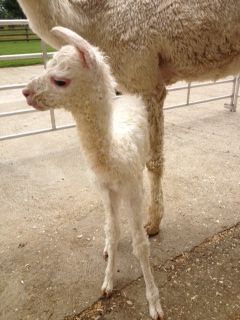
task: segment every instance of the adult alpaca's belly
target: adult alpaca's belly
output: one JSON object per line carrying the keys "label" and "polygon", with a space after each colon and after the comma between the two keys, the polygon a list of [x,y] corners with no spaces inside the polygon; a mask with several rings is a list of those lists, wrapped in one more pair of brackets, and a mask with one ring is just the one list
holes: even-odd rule
{"label": "adult alpaca's belly", "polygon": [[219,61],[214,62],[210,61],[209,63],[192,65],[191,63],[186,67],[161,69],[159,73],[163,72],[163,76],[166,84],[171,84],[180,81],[184,80],[188,82],[197,81],[217,80],[231,75],[236,75],[240,73],[240,54],[235,56],[229,56]]}
{"label": "adult alpaca's belly", "polygon": [[179,43],[179,49],[176,54],[177,48],[174,48],[172,52],[175,51],[175,55],[172,61],[164,61],[159,53],[159,69],[160,77],[165,84],[167,85],[184,80],[188,82],[192,81],[196,81],[216,80],[231,75],[236,75],[240,73],[240,33],[239,38],[235,43],[224,42],[222,39],[215,43],[207,45],[198,50],[195,46],[189,43],[188,50],[184,50],[182,43]]}

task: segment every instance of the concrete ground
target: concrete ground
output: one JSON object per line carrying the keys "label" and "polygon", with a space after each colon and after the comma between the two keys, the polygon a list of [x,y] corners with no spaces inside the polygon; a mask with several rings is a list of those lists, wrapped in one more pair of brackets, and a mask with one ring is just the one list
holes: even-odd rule
{"label": "concrete ground", "polygon": [[[79,146],[75,128],[66,130],[0,142],[0,258],[0,320],[29,320],[126,319],[149,319],[140,267],[132,252],[126,216],[122,213],[122,235],[119,249],[115,287],[116,292],[109,301],[99,299],[105,266],[102,254],[104,239],[103,225],[104,221],[103,208],[98,194],[86,168]],[[197,106],[179,109],[165,112],[165,170],[163,183],[165,206],[165,214],[159,235],[151,239],[151,260],[156,281],[160,290],[162,304],[168,320],[211,320],[240,320],[240,291],[239,287],[240,235],[240,169],[240,115],[224,109],[222,100]],[[0,119],[0,135],[49,127],[49,114],[37,113]],[[39,73],[41,66],[1,70],[0,84],[22,82]],[[19,90],[0,92],[0,112],[26,107]],[[213,87],[194,90],[191,95],[194,100],[231,93],[231,85],[226,84]],[[183,102],[186,92],[175,92],[168,96],[167,105]],[[72,121],[69,115],[59,111],[57,118],[58,124],[66,124]],[[147,200],[148,182],[145,178]]]}

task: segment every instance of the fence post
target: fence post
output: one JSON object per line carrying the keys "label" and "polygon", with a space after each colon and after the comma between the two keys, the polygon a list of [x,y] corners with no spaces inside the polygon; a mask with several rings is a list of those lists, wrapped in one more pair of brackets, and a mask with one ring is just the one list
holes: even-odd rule
{"label": "fence post", "polygon": [[187,95],[186,104],[189,105],[190,100],[191,86],[191,82],[188,83]]}
{"label": "fence post", "polygon": [[240,83],[240,77],[238,76],[236,76],[233,81],[233,85],[231,99],[230,103],[225,103],[224,106],[225,108],[230,110],[232,112],[236,112],[238,100],[239,89]]}
{"label": "fence post", "polygon": [[29,36],[28,29],[28,25],[26,25],[25,28],[26,36],[26,40],[29,41]]}
{"label": "fence post", "polygon": [[234,92],[233,105],[233,110],[231,111],[236,112],[238,103],[239,92],[240,84],[240,77],[239,74],[236,78],[235,93]]}

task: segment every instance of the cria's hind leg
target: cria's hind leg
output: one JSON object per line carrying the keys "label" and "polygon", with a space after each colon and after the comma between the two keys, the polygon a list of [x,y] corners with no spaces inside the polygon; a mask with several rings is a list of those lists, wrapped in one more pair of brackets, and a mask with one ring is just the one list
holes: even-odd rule
{"label": "cria's hind leg", "polygon": [[146,164],[149,172],[151,195],[151,200],[149,208],[148,217],[148,221],[145,226],[146,230],[149,235],[156,235],[159,231],[159,226],[164,213],[163,198],[162,187],[161,182],[163,171],[163,148],[164,128],[163,105],[166,94],[166,90],[164,86],[160,86],[156,92],[143,97],[145,102],[147,106],[149,127],[150,147],[150,161]]}
{"label": "cria's hind leg", "polygon": [[104,281],[102,287],[102,294],[108,298],[112,293],[113,287],[113,281],[115,266],[116,254],[120,235],[119,220],[118,214],[120,201],[119,199],[119,195],[111,190],[107,190],[105,196],[106,223],[105,226],[106,239],[104,253],[107,259],[107,266],[105,272],[105,276]]}
{"label": "cria's hind leg", "polygon": [[151,271],[149,259],[149,243],[146,232],[143,227],[142,206],[141,202],[143,196],[141,191],[135,186],[134,191],[135,189],[134,195],[132,194],[129,200],[129,218],[132,236],[133,250],[134,253],[139,260],[142,270],[146,286],[146,296],[149,304],[149,308],[150,316],[155,320],[163,320],[163,312],[160,304],[158,287],[156,287],[153,276]]}

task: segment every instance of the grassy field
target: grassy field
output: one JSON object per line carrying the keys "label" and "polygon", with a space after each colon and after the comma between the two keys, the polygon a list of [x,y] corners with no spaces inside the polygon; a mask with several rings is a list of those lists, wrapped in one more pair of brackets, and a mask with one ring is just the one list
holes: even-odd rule
{"label": "grassy field", "polygon": [[[0,41],[0,56],[3,55],[17,54],[30,53],[34,53],[41,52],[41,44],[40,40],[32,40],[28,41]],[[42,59],[23,59],[25,60],[20,59],[22,60],[4,61],[0,61],[0,67],[5,67],[20,66],[37,64],[42,63]],[[48,46],[48,51],[53,51],[53,49],[49,47]]]}

